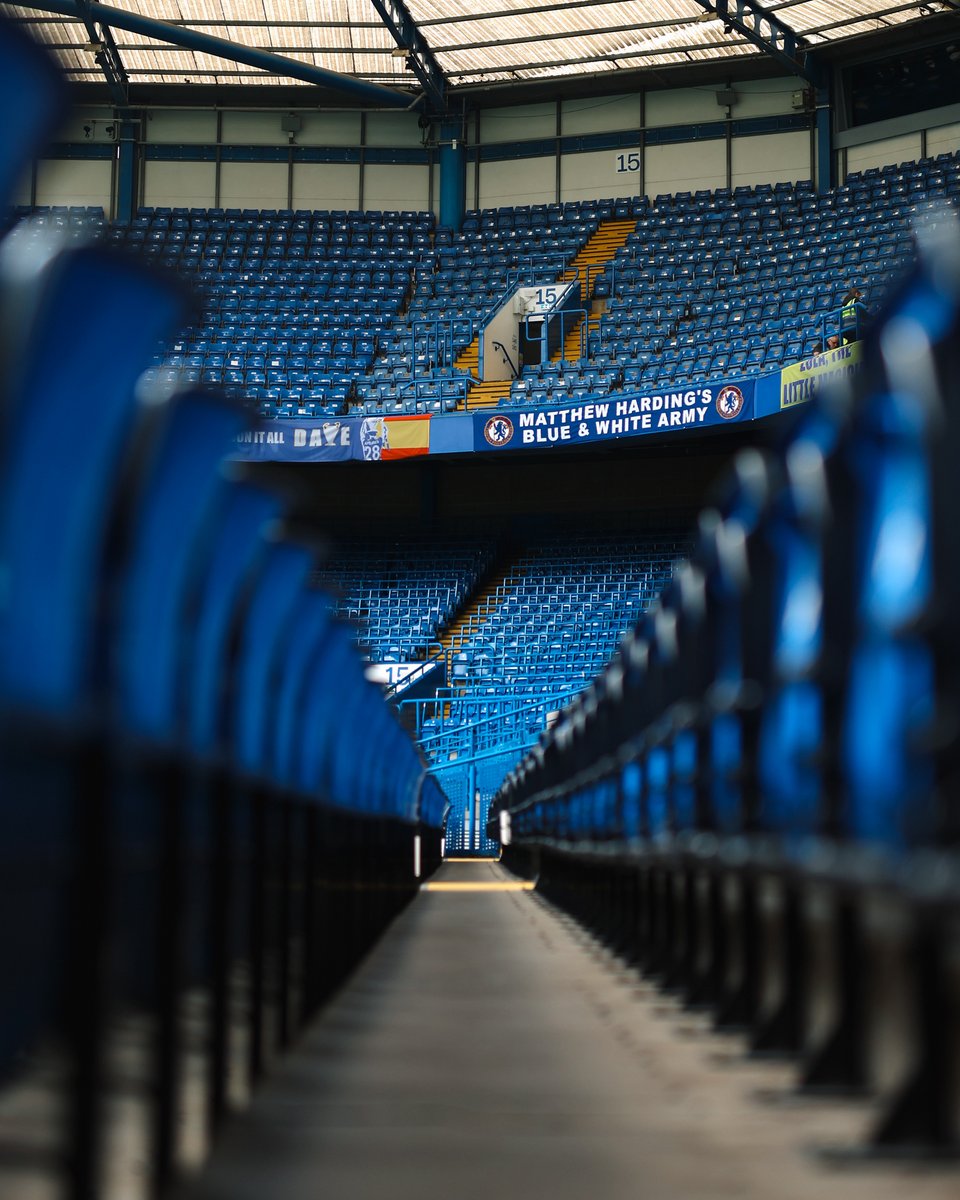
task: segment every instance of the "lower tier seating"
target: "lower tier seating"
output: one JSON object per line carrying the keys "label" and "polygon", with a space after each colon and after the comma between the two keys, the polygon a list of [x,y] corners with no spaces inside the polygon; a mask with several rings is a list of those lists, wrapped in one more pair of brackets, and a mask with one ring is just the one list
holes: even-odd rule
{"label": "lower tier seating", "polygon": [[338,612],[356,625],[360,641],[371,661],[378,663],[403,663],[428,656],[441,628],[453,619],[489,564],[493,550],[489,540],[473,538],[394,538],[364,538],[362,542],[339,545],[320,570],[317,578],[338,597]]}

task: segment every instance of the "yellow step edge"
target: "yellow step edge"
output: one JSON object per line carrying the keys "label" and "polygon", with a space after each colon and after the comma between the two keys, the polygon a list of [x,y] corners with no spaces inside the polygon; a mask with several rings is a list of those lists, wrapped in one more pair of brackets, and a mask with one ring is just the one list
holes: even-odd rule
{"label": "yellow step edge", "polygon": [[481,881],[475,882],[429,881],[421,885],[421,891],[457,893],[473,893],[520,892],[533,891],[536,884],[532,881]]}

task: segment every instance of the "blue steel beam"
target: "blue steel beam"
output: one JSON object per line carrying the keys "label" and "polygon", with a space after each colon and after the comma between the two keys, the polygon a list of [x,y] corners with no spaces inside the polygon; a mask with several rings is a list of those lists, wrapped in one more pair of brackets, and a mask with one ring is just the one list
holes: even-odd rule
{"label": "blue steel beam", "polygon": [[408,93],[343,75],[252,47],[245,46],[205,34],[190,28],[174,25],[89,0],[30,0],[24,7],[60,15],[76,21],[84,21],[85,15],[100,24],[138,34],[148,38],[253,67],[274,74],[293,78],[342,93],[373,106],[409,108],[415,103]]}
{"label": "blue steel beam", "polygon": [[115,104],[120,108],[127,107],[129,79],[109,26],[101,25],[99,32],[96,23],[90,14],[90,0],[76,0],[92,46],[97,46],[94,56],[104,75]]}
{"label": "blue steel beam", "polygon": [[372,0],[373,5],[399,46],[408,51],[408,64],[421,83],[435,110],[440,114],[445,110],[447,82],[442,69],[407,8],[403,0]]}
{"label": "blue steel beam", "polygon": [[824,78],[819,62],[806,48],[798,34],[754,0],[695,0],[700,6],[730,26],[790,71],[806,80],[815,87],[823,86]]}

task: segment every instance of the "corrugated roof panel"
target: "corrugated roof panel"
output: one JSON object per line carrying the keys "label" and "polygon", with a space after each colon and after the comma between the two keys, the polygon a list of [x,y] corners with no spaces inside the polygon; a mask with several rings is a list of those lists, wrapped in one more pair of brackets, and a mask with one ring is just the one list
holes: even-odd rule
{"label": "corrugated roof panel", "polygon": [[180,3],[176,0],[140,0],[136,3],[129,0],[120,0],[115,6],[130,11],[139,13],[152,19],[172,21],[182,19],[183,15]]}
{"label": "corrugated roof panel", "polygon": [[[722,22],[694,0],[632,0],[562,4],[557,0],[405,0],[450,81],[475,84],[520,78],[546,78],[754,56],[762,52],[735,31],[724,33]],[[118,7],[158,20],[189,25],[211,35],[301,59],[335,72],[414,86],[416,81],[400,59],[389,54],[396,44],[369,0],[114,0]],[[809,39],[811,46],[914,22],[945,6],[938,0],[926,5],[885,0],[769,0],[768,9],[782,22]],[[148,47],[165,45],[118,30],[114,32],[122,57],[139,80],[163,80],[162,62],[169,62],[178,83],[198,72],[207,80],[213,74],[227,83],[295,83],[224,60],[208,58],[202,69],[189,52],[169,51],[177,56],[166,60]],[[0,11],[18,17],[42,42],[53,47],[72,78],[100,80],[101,73],[88,52],[74,48],[90,40],[83,24],[59,20],[21,5],[0,3]]]}
{"label": "corrugated roof panel", "polygon": [[798,33],[806,35],[816,30],[824,30],[818,40],[828,40],[875,31],[904,23],[922,17],[918,3],[878,3],[874,0],[848,0],[841,6],[829,0],[800,0],[775,14]]}
{"label": "corrugated roof panel", "polygon": [[592,73],[600,70],[641,68],[647,66],[715,58],[721,55],[755,55],[762,52],[732,35],[725,35],[719,22],[712,29],[701,25],[697,31],[687,32],[684,28],[643,36],[620,34],[578,39],[575,51],[566,41],[548,40],[502,48],[475,49],[442,55],[441,60],[451,79],[476,80],[504,77],[511,72],[528,69],[540,75],[565,68],[566,73]]}
{"label": "corrugated roof panel", "polygon": [[[71,80],[82,82],[100,82],[104,78],[101,69],[94,60],[93,52],[84,48],[90,43],[90,37],[84,25],[78,22],[50,19],[31,26],[31,31],[37,40],[51,48]],[[19,13],[29,17],[37,17],[36,11],[17,6]]]}

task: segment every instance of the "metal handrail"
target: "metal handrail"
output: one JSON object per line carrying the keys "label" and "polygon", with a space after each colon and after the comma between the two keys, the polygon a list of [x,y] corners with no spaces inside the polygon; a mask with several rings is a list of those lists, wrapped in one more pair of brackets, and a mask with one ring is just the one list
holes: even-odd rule
{"label": "metal handrail", "polygon": [[528,340],[532,340],[530,333],[530,321],[542,322],[538,335],[541,342],[541,361],[549,361],[548,324],[549,320],[559,319],[561,331],[561,351],[567,335],[568,327],[567,317],[574,317],[582,320],[580,342],[580,358],[585,357],[587,326],[589,316],[585,308],[556,310],[543,314],[531,314],[524,319],[524,331]]}
{"label": "metal handrail", "polygon": [[507,365],[509,366],[513,374],[513,378],[519,377],[519,369],[513,362],[506,348],[502,342],[495,340],[492,344],[493,349],[499,350],[503,355]]}
{"label": "metal handrail", "polygon": [[[490,723],[503,720],[504,716],[514,716],[567,699],[581,689],[570,688],[544,696],[526,691],[518,694],[501,695],[495,698],[480,699],[475,697],[466,699],[448,684],[438,690],[436,697],[401,701],[399,707],[414,706],[422,710],[432,707],[464,707],[501,705],[504,711],[481,719],[469,726],[457,725],[455,730],[459,735],[466,728],[475,728]],[[435,741],[450,734],[453,730],[442,730],[426,739],[424,744]],[[422,723],[419,714],[415,717],[416,728],[421,729]]]}
{"label": "metal handrail", "polygon": [[427,770],[431,775],[458,769],[462,769],[478,762],[515,753],[522,753],[530,749],[537,744],[538,738],[530,740],[524,740],[475,753],[469,756],[459,757],[455,760],[432,764]]}

